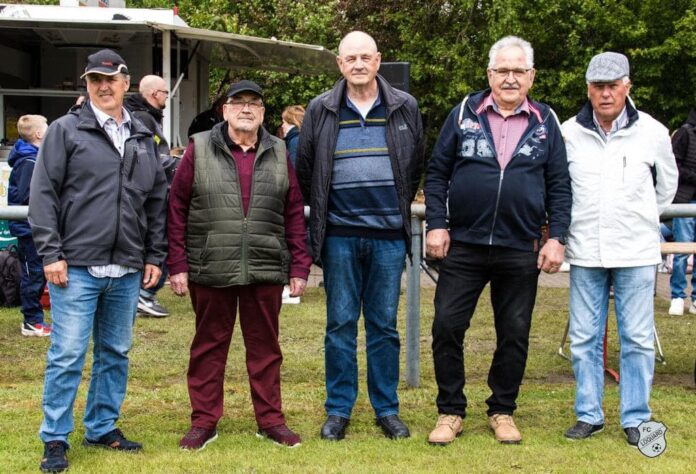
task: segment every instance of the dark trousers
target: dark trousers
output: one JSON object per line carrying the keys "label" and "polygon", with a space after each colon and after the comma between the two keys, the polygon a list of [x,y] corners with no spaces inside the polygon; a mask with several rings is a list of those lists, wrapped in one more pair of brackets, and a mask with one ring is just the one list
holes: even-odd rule
{"label": "dark trousers", "polygon": [[278,340],[279,327],[278,320],[282,295],[282,285],[251,285],[214,288],[200,285],[190,282],[189,287],[194,311],[196,315],[196,331],[191,347],[188,374],[188,386],[192,409],[192,426],[214,429],[223,412],[225,367],[238,307],[240,324],[246,351],[246,363],[254,410],[258,428],[267,428],[285,423],[281,406],[280,371],[282,356]]}
{"label": "dark trousers", "polygon": [[44,323],[44,312],[40,300],[46,285],[42,260],[38,255],[31,236],[17,237],[18,245],[18,254],[21,265],[20,296],[21,311],[24,316],[24,322],[31,324]]}
{"label": "dark trousers", "polygon": [[487,382],[493,394],[486,400],[489,416],[495,414],[512,414],[516,408],[516,401],[526,365],[531,318],[535,301],[539,271],[537,265],[538,252],[527,252],[501,247],[465,244],[453,242],[448,255],[441,265],[435,298],[435,315],[432,331],[433,341],[432,345],[436,379],[438,386],[437,406],[439,414],[454,414],[465,416],[467,400],[464,394],[465,376],[463,349],[463,342],[478,300],[486,284],[490,282],[491,294],[497,340],[496,347]]}

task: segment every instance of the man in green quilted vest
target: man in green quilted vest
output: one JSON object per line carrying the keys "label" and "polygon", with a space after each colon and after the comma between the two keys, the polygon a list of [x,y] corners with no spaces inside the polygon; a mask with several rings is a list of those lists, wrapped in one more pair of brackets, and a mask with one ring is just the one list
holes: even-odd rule
{"label": "man in green quilted vest", "polygon": [[280,374],[282,356],[278,340],[280,310],[283,285],[289,284],[291,296],[301,296],[304,291],[311,261],[306,245],[303,203],[298,184],[283,141],[271,135],[263,128],[264,108],[262,89],[253,82],[244,80],[231,85],[223,111],[225,120],[208,131],[192,135],[171,187],[168,219],[170,280],[173,291],[180,296],[190,293],[196,317],[196,331],[192,342],[187,380],[192,409],[191,428],[179,443],[182,449],[199,450],[217,438],[216,426],[222,414],[225,365],[238,307],[246,354],[246,362],[258,430],[257,434],[284,446],[294,447],[300,444],[300,437],[286,426],[281,407]]}

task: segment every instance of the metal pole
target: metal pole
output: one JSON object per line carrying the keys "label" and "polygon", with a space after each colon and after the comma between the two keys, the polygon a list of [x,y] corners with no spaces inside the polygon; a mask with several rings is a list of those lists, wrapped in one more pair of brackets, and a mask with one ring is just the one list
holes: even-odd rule
{"label": "metal pole", "polygon": [[407,315],[406,338],[406,381],[408,386],[414,388],[419,386],[420,365],[419,363],[420,341],[420,270],[422,243],[422,231],[421,218],[413,214],[411,221],[411,228],[412,238],[411,247],[412,257],[408,270],[407,295]]}

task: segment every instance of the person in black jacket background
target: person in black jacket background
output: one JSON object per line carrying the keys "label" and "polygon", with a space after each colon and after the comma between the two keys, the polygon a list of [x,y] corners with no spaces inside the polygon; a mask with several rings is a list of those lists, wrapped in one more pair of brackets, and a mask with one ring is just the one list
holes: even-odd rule
{"label": "person in black jacket background", "polygon": [[[672,135],[672,146],[679,172],[679,181],[674,203],[696,203],[696,109],[691,109],[686,122]],[[675,254],[670,282],[671,292],[671,303],[668,313],[674,316],[684,315],[687,285],[686,279],[687,261],[689,254]],[[696,218],[690,217],[672,219],[672,230],[675,242],[694,242],[696,238]],[[692,272],[692,294],[688,302],[688,312],[696,315],[696,305],[693,292],[696,285],[696,272]]]}
{"label": "person in black jacket background", "polygon": [[[170,155],[170,148],[162,130],[162,118],[169,92],[166,82],[161,77],[154,75],[145,75],[139,83],[139,94],[128,96],[125,100],[125,107],[147,127],[152,133],[163,165],[169,181],[171,182],[170,173],[166,171],[173,166],[175,169],[177,162]],[[160,304],[156,298],[156,294],[165,284],[168,274],[166,264],[162,265],[162,275],[157,285],[148,289],[141,289],[138,304],[138,313],[143,316],[164,317],[169,315],[168,310]]]}

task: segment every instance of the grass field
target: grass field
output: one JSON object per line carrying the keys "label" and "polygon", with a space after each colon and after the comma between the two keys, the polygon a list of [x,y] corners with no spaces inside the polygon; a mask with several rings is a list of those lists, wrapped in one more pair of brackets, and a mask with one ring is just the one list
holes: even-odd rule
{"label": "grass field", "polygon": [[[486,291],[467,337],[467,393],[470,403],[462,437],[446,448],[429,446],[425,440],[436,419],[434,400],[436,393],[430,347],[433,289],[423,289],[421,313],[421,387],[415,388],[400,387],[401,415],[413,432],[410,440],[387,441],[375,424],[366,393],[364,363],[364,335],[360,332],[360,392],[345,442],[330,443],[319,440],[318,431],[324,417],[323,351],[324,295],[321,289],[310,289],[300,305],[284,306],[281,316],[281,343],[284,353],[283,376],[283,402],[289,426],[304,436],[301,448],[290,450],[256,438],[240,334],[234,335],[226,376],[225,413],[218,427],[220,438],[202,452],[191,453],[178,450],[177,443],[189,426],[189,406],[185,377],[194,318],[188,298],[175,298],[168,288],[162,291],[161,301],[174,313],[167,319],[137,319],[131,360],[130,383],[119,426],[132,438],[145,443],[143,454],[115,453],[81,447],[84,430],[81,422],[88,380],[82,383],[75,406],[76,430],[71,436],[70,472],[79,473],[272,473],[281,472],[312,473],[335,472],[360,473],[439,472],[696,472],[696,392],[692,378],[696,353],[696,316],[666,317],[667,301],[656,301],[657,324],[668,362],[657,366],[651,405],[656,419],[667,424],[667,451],[653,460],[628,447],[618,422],[618,386],[607,378],[605,399],[606,431],[589,440],[570,443],[561,435],[574,421],[573,409],[574,383],[570,363],[555,355],[567,317],[567,289],[540,289],[533,325],[529,362],[515,417],[524,439],[521,446],[504,446],[495,442],[486,424],[487,373],[495,343],[490,305]],[[0,322],[0,473],[37,472],[43,446],[38,438],[45,352],[50,341],[19,336],[20,316],[18,309],[1,309]],[[613,324],[610,328],[610,363],[616,368],[618,351]],[[400,318],[403,332],[405,304],[404,293]],[[89,378],[89,358],[84,378]]]}

